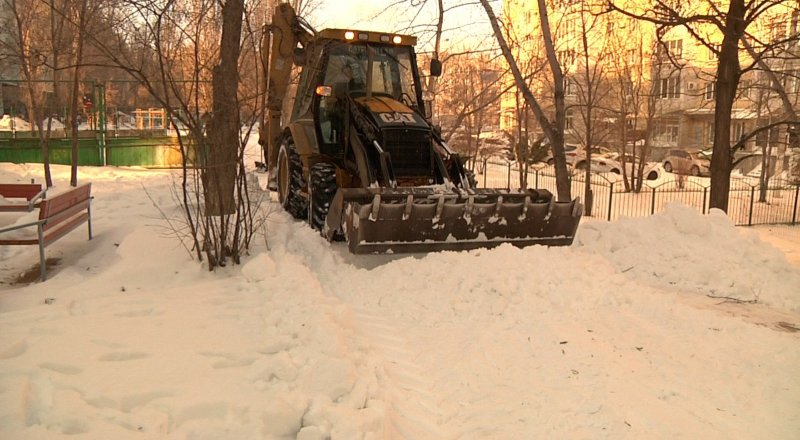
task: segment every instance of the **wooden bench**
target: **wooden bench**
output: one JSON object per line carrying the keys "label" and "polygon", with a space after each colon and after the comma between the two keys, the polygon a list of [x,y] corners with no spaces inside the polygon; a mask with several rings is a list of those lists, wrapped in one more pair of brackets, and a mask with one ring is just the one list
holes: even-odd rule
{"label": "wooden bench", "polygon": [[[15,225],[0,229],[0,245],[39,245],[41,281],[46,280],[46,270],[45,247],[51,244],[84,223],[88,223],[88,231],[89,239],[92,240],[91,215],[91,182],[68,190],[49,199],[42,200],[39,206],[39,212],[38,221]],[[36,236],[28,238],[3,238],[3,234],[15,230],[36,227]]]}
{"label": "wooden bench", "polygon": [[43,189],[41,184],[31,184],[0,184],[0,196],[6,199],[25,199],[24,203],[0,203],[0,212],[29,212],[35,209],[40,200],[44,198],[47,190]]}

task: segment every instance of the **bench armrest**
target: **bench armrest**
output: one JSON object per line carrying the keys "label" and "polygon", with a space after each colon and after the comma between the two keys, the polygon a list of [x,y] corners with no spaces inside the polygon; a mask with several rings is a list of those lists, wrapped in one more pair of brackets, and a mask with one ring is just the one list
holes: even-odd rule
{"label": "bench armrest", "polygon": [[28,210],[31,211],[35,208],[37,204],[39,199],[44,199],[44,198],[46,194],[47,188],[44,188],[38,193],[34,196],[28,201]]}
{"label": "bench armrest", "polygon": [[33,226],[37,226],[46,223],[47,219],[43,219],[35,222],[32,222],[19,225],[15,225],[8,227],[4,228],[0,228],[0,233],[9,232],[15,230]]}

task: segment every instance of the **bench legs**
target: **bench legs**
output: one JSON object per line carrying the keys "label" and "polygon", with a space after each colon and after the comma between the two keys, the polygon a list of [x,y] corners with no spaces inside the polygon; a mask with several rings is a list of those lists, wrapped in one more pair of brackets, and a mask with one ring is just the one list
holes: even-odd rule
{"label": "bench legs", "polygon": [[87,208],[88,216],[87,225],[88,223],[88,237],[90,241],[93,238],[92,233],[91,213],[91,204],[90,202]]}
{"label": "bench legs", "polygon": [[46,281],[46,265],[45,250],[43,232],[43,225],[39,224],[37,227],[38,240],[39,244],[40,264],[40,277],[41,281]]}

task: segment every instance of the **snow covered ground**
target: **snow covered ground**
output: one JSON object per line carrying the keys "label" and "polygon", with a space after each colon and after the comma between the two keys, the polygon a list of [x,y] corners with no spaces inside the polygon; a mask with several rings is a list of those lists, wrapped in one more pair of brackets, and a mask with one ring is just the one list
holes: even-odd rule
{"label": "snow covered ground", "polygon": [[[45,283],[14,284],[18,273],[33,269],[39,259],[34,247],[0,247],[0,438],[7,439],[264,439],[482,439],[585,438],[798,439],[800,432],[800,228],[736,228],[718,211],[706,216],[678,205],[650,218],[583,222],[574,246],[566,248],[512,248],[402,256],[352,256],[342,244],[328,244],[308,228],[266,203],[270,219],[244,264],[209,273],[177,241],[156,207],[177,219],[171,172],[113,168],[80,168],[81,180],[93,182],[93,241],[78,229],[48,248],[48,257],[60,260]],[[41,165],[0,164],[0,182],[41,180]],[[58,190],[67,187],[68,167],[53,167]],[[4,213],[0,226],[18,219]]]}

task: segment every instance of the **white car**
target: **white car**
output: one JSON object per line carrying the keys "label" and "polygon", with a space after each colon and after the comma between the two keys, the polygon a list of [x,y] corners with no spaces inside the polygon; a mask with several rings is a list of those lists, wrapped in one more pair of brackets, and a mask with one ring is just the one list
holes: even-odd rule
{"label": "white car", "polygon": [[[578,160],[579,156],[583,154],[583,149],[579,145],[571,144],[565,144],[564,146],[567,164],[572,165]],[[547,145],[547,155],[542,161],[549,165],[554,165],[554,160],[551,148]]]}
{"label": "white car", "polygon": [[[597,173],[611,173],[621,175],[623,166],[617,153],[607,153],[591,157],[591,171]],[[659,164],[651,162],[646,162],[643,173],[644,178],[648,180],[657,180],[661,175],[661,170]],[[634,157],[628,153],[625,157],[625,167],[626,175],[630,176],[634,175]],[[586,170],[586,159],[581,159],[576,162],[574,170]]]}

